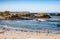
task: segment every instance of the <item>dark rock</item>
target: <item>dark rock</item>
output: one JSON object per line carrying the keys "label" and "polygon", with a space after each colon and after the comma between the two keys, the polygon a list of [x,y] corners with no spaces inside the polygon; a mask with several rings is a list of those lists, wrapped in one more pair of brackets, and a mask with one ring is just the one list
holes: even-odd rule
{"label": "dark rock", "polygon": [[57,27],[60,27],[60,24],[57,24]]}

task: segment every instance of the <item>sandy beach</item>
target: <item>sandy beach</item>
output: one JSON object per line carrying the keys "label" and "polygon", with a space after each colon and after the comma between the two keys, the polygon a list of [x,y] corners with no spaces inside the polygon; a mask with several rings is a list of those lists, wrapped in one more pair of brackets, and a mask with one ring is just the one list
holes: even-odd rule
{"label": "sandy beach", "polygon": [[43,33],[31,32],[25,32],[13,30],[0,30],[0,39],[60,39],[60,34],[55,34],[51,33],[47,34],[48,33]]}

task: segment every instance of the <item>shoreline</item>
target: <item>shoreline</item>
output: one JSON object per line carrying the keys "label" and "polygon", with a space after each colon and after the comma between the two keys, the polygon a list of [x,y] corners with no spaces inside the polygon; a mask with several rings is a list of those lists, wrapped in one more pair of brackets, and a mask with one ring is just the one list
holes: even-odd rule
{"label": "shoreline", "polygon": [[47,33],[43,33],[31,32],[24,32],[12,30],[0,30],[0,39],[49,39],[47,38],[52,39],[60,39],[60,34]]}
{"label": "shoreline", "polygon": [[34,29],[36,30],[25,28],[18,28],[14,27],[16,28],[12,27],[11,27],[7,25],[2,25],[0,24],[1,29],[0,27],[0,29],[3,30],[10,30],[17,31],[28,32],[33,32],[44,33],[51,33],[56,34],[60,34],[60,30],[49,30],[48,28],[48,31],[45,29],[38,30]]}

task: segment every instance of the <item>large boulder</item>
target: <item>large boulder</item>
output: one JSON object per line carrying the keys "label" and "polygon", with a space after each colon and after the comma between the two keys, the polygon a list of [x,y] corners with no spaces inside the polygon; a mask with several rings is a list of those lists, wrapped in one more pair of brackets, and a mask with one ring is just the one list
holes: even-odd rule
{"label": "large boulder", "polygon": [[34,16],[37,18],[51,18],[49,15],[45,14],[43,14],[39,13]]}

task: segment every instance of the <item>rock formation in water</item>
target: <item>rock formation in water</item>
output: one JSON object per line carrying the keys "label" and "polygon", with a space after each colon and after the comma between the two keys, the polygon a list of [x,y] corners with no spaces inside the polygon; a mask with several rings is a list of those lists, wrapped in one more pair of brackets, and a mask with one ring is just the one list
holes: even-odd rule
{"label": "rock formation in water", "polygon": [[22,13],[12,13],[8,11],[4,11],[6,12],[0,12],[0,19],[6,20],[10,20],[23,19],[27,19],[40,18],[50,18],[50,16],[46,14],[36,13],[38,14],[29,13],[23,12],[25,13],[20,12]]}
{"label": "rock formation in water", "polygon": [[51,13],[50,16],[60,16],[60,13]]}
{"label": "rock formation in water", "polygon": [[60,24],[57,24],[57,27],[60,27]]}
{"label": "rock formation in water", "polygon": [[38,18],[51,18],[49,15],[45,14],[44,14],[38,13],[40,14],[36,14],[35,17]]}

